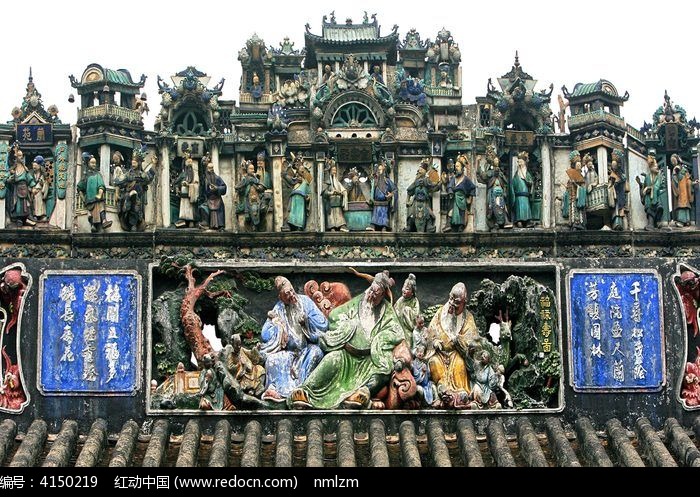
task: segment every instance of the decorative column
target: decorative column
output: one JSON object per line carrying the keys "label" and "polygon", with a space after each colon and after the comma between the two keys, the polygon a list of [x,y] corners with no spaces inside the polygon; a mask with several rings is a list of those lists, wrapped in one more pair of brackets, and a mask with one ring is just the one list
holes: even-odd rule
{"label": "decorative column", "polygon": [[[672,214],[673,206],[672,173],[670,159],[670,154],[663,156],[659,165],[666,178],[667,191],[666,192],[666,204],[664,208],[665,215],[663,220],[659,224],[660,227],[672,226],[673,212]],[[659,161],[658,157],[656,161]]]}
{"label": "decorative column", "polygon": [[[444,153],[444,141],[446,134],[439,132],[429,133],[429,137],[431,148],[431,167],[437,167],[439,178],[442,171],[442,160]],[[441,212],[440,199],[440,189],[437,189],[432,195],[432,208],[435,215],[435,222],[436,232],[440,233],[443,228],[444,217]],[[469,214],[467,231],[473,231],[473,214]]]}
{"label": "decorative column", "polygon": [[[65,140],[60,140],[54,150],[55,167],[57,168],[55,181],[57,182],[55,193],[56,195],[54,208],[48,223],[61,229],[66,229],[67,219],[69,210],[67,204],[68,190],[74,188],[70,185],[76,185],[78,182],[71,182],[69,171],[70,149]],[[59,191],[62,182],[64,187],[62,196]]]}
{"label": "decorative column", "polygon": [[542,188],[541,220],[543,228],[549,228],[555,224],[554,213],[552,208],[553,200],[552,188],[553,188],[552,180],[554,173],[552,166],[550,145],[547,139],[543,139],[540,147],[542,160],[541,168]]}
{"label": "decorative column", "polygon": [[607,148],[603,146],[599,146],[597,149],[597,159],[599,180],[599,184],[602,185],[607,184],[608,180],[608,153]]}
{"label": "decorative column", "polygon": [[[69,213],[71,221],[69,229],[75,232],[78,231],[77,215],[76,211],[77,207],[77,199],[80,195],[77,189],[77,184],[82,178],[82,148],[78,145],[79,141],[74,138],[74,151],[72,157],[73,163],[75,167],[71,169],[73,172],[72,178],[69,173],[69,182],[70,188],[68,189],[69,209]],[[74,131],[73,135],[75,138],[76,134]],[[77,130],[77,125],[73,127]]]}
{"label": "decorative column", "polygon": [[[101,144],[99,148],[100,164],[100,171],[105,183],[111,186],[110,175],[111,148],[109,144]],[[130,168],[130,161],[125,165]]]}
{"label": "decorative column", "polygon": [[272,136],[268,145],[269,148],[268,153],[272,159],[273,191],[274,227],[274,231],[280,232],[284,222],[283,213],[282,179],[283,169],[283,164],[286,148],[286,135],[280,135],[278,136]]}
{"label": "decorative column", "polygon": [[325,173],[325,166],[328,148],[328,143],[314,143],[313,147],[314,155],[314,159],[316,167],[316,181],[315,179],[316,190],[315,195],[318,208],[317,209],[317,221],[318,231],[323,232],[326,230],[325,221],[324,202],[323,204],[322,192],[324,187]]}
{"label": "decorative column", "polygon": [[159,181],[160,191],[160,202],[162,225],[164,227],[169,227],[171,224],[170,199],[170,140],[164,138],[159,145],[161,160],[161,165]]}
{"label": "decorative column", "polygon": [[[399,178],[399,170],[400,166],[396,151],[398,147],[398,143],[394,140],[393,135],[387,140],[385,136],[381,137],[386,141],[380,142],[380,147],[381,153],[386,160],[393,163],[389,176],[397,187],[401,189]],[[398,204],[400,196],[398,190],[394,200],[396,208],[390,220],[390,227],[392,232],[400,231],[405,225],[405,211],[403,210],[405,206],[405,201],[402,207]]]}
{"label": "decorative column", "polygon": [[220,155],[220,144],[216,141],[212,140],[210,143],[211,155],[212,162],[214,169],[215,174],[220,176],[219,153]]}

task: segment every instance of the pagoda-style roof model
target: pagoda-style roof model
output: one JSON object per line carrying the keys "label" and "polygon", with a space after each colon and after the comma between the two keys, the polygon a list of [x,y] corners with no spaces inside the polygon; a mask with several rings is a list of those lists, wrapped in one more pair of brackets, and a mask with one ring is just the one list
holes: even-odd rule
{"label": "pagoda-style roof model", "polygon": [[572,106],[577,104],[594,100],[600,100],[621,105],[629,99],[629,93],[627,92],[623,95],[619,94],[615,86],[609,81],[604,78],[592,83],[577,83],[570,94],[564,85],[562,89],[565,96],[569,101]]}
{"label": "pagoda-style roof model", "polygon": [[307,23],[305,37],[306,51],[305,68],[315,68],[318,62],[340,62],[344,59],[341,50],[345,52],[364,53],[358,60],[385,60],[391,64],[395,64],[397,59],[397,46],[399,39],[398,26],[394,26],[391,33],[386,36],[381,36],[380,27],[374,14],[371,23],[366,13],[362,23],[356,24],[349,17],[343,25],[336,22],[335,15],[331,13],[330,22],[325,15],[322,22],[322,35],[312,34]]}
{"label": "pagoda-style roof model", "polygon": [[577,146],[581,150],[595,146],[603,145],[613,148],[621,146],[627,127],[620,110],[629,97],[629,93],[620,94],[612,82],[605,79],[600,79],[591,83],[577,83],[571,92],[563,85],[562,92],[568,101],[571,113],[568,124]]}
{"label": "pagoda-style roof model", "polygon": [[142,74],[139,81],[134,81],[129,71],[125,69],[115,69],[103,68],[100,64],[92,63],[86,67],[79,81],[72,75],[69,76],[72,86],[77,89],[81,95],[85,92],[100,91],[105,85],[109,85],[112,90],[130,94],[137,94],[145,84],[147,77]]}

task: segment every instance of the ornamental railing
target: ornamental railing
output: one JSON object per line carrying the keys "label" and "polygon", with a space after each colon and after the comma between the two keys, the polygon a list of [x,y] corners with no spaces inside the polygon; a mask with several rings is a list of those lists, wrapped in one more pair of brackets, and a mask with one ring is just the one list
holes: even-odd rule
{"label": "ornamental railing", "polygon": [[268,93],[263,93],[260,98],[256,99],[249,93],[241,92],[239,97],[240,103],[252,103],[271,104],[275,101],[272,97],[272,94]]}
{"label": "ornamental railing", "polygon": [[133,122],[141,122],[141,115],[139,111],[134,110],[116,105],[110,104],[103,104],[95,106],[84,108],[78,110],[78,120],[87,120],[110,116],[124,121]]}
{"label": "ornamental railing", "polygon": [[633,127],[629,125],[627,125],[626,129],[628,134],[638,141],[642,143],[644,143],[644,137],[640,131]]}
{"label": "ornamental railing", "polygon": [[626,124],[624,119],[611,113],[605,111],[601,109],[586,113],[574,115],[569,118],[569,128],[576,128],[591,124],[597,123],[603,121],[619,128],[626,129]]}

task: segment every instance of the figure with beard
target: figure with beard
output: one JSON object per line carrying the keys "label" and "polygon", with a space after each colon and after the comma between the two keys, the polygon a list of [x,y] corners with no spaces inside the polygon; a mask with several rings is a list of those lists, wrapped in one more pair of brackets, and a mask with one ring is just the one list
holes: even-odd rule
{"label": "figure with beard", "polygon": [[255,173],[255,166],[252,161],[244,161],[241,167],[245,170],[244,175],[235,188],[238,195],[238,200],[237,213],[244,214],[245,224],[254,231],[258,231],[261,227],[268,207],[264,203],[264,193],[266,189],[264,185]]}
{"label": "figure with beard", "polygon": [[565,192],[562,211],[563,217],[569,219],[572,230],[586,230],[586,199],[587,195],[586,184],[586,180],[582,172],[582,160],[578,151],[573,151],[570,155],[570,168],[566,170],[568,179]]}
{"label": "figure with beard", "polygon": [[447,189],[448,194],[451,201],[451,209],[448,213],[449,225],[442,231],[449,232],[463,232],[468,222],[468,213],[471,209],[472,200],[475,195],[476,187],[470,179],[465,175],[465,168],[468,164],[466,156],[461,155],[458,159],[455,165],[455,174],[450,180]]}
{"label": "figure with beard", "polygon": [[[647,218],[647,224],[644,230],[652,230],[659,227],[666,218],[665,207],[665,201],[667,193],[667,185],[665,172],[661,170],[654,155],[650,154],[647,158],[647,162],[649,167],[649,174],[641,174],[644,178],[643,184],[638,175],[636,179],[639,186],[641,201],[644,207]],[[623,177],[619,171],[614,180],[611,172],[609,180],[613,188],[619,182],[617,178]]]}
{"label": "figure with beard", "polygon": [[674,200],[674,215],[676,227],[686,227],[691,225],[691,208],[694,201],[694,189],[698,184],[698,180],[693,180],[689,169],[689,165],[683,163],[678,154],[671,155],[672,179],[672,189]]}
{"label": "figure with beard", "polygon": [[[609,201],[612,201],[612,229],[616,231],[622,231],[625,226],[624,222],[628,212],[627,200],[630,189],[628,181],[622,164],[624,153],[620,150],[614,150],[611,161],[608,181]],[[655,175],[658,182],[658,199],[661,211],[660,218],[667,221],[667,216],[663,216],[666,194],[666,178],[664,172],[659,179],[659,174]],[[655,166],[658,172],[658,167],[654,158]]]}
{"label": "figure with beard", "polygon": [[488,145],[486,153],[486,162],[487,166],[485,170],[480,168],[478,172],[478,178],[481,183],[486,185],[487,189],[487,205],[486,218],[489,229],[493,231],[499,229],[511,228],[512,226],[506,200],[508,196],[508,183],[507,178],[504,172],[500,167],[500,161],[493,147]]}
{"label": "figure with beard", "polygon": [[83,195],[85,206],[88,212],[88,218],[91,225],[91,230],[93,233],[110,228],[113,222],[106,219],[106,206],[105,199],[106,189],[104,181],[100,172],[97,166],[97,162],[95,157],[86,152],[83,156],[87,169],[83,178],[77,185],[78,192]]}
{"label": "figure with beard", "polygon": [[334,231],[349,232],[345,218],[344,213],[348,206],[348,191],[343,185],[338,177],[336,161],[332,159],[327,159],[327,166],[322,194],[326,219],[326,223],[325,230]]}
{"label": "figure with beard", "polygon": [[154,166],[156,159],[154,154],[145,170],[141,170],[141,158],[140,153],[137,149],[131,159],[131,168],[119,179],[115,178],[115,185],[118,186],[120,191],[118,203],[120,224],[124,231],[143,231],[145,222],[145,206],[147,202],[146,196],[148,185],[152,182],[155,177],[155,170]]}
{"label": "figure with beard", "polygon": [[466,307],[467,301],[467,291],[464,283],[458,283],[451,289],[448,301],[435,314],[428,327],[428,335],[426,355],[430,371],[430,378],[436,385],[440,394],[452,399],[456,399],[461,403],[468,399],[471,389],[468,366],[470,348],[480,339],[473,315]]}
{"label": "figure with beard", "polygon": [[348,178],[350,181],[348,188],[348,198],[349,202],[369,202],[370,194],[370,190],[366,181],[362,181],[360,173],[356,168],[352,168],[348,173]]}
{"label": "figure with beard", "polygon": [[287,170],[284,178],[290,188],[287,213],[286,225],[282,231],[302,231],[306,228],[311,190],[312,175],[303,163],[301,157],[295,157],[292,153],[293,164]]}
{"label": "figure with beard", "polygon": [[371,396],[375,394],[389,381],[392,371],[402,371],[406,366],[401,359],[394,360],[394,348],[405,340],[404,332],[388,299],[393,281],[385,271],[376,275],[368,289],[348,302],[334,309],[329,316],[329,331],[320,338],[319,344],[326,354],[301,387],[293,391],[289,399],[289,404],[296,408],[310,407],[324,409],[334,409],[340,407],[355,409],[371,407]]}
{"label": "figure with beard", "polygon": [[369,231],[391,231],[391,216],[394,211],[395,207],[394,197],[397,190],[395,183],[388,177],[386,163],[383,161],[378,164],[376,173],[371,182],[370,202],[373,208],[371,224],[367,229]]}
{"label": "figure with beard", "polygon": [[427,174],[429,169],[429,163],[425,158],[419,166],[414,182],[406,189],[409,197],[407,223],[405,231],[412,232],[433,233],[436,231],[435,222],[435,216],[432,209],[432,194],[439,185],[432,183]]}
{"label": "figure with beard", "polygon": [[177,178],[175,184],[180,200],[178,219],[175,223],[176,228],[186,228],[194,224],[195,218],[195,207],[198,199],[199,193],[198,165],[188,152],[186,154],[183,169]]}
{"label": "figure with beard", "polygon": [[223,230],[225,226],[225,214],[222,196],[226,194],[227,187],[222,178],[215,173],[213,164],[206,156],[203,160],[206,164],[206,171],[204,181],[204,194],[206,201],[199,206],[200,214],[200,221],[199,226],[203,229],[210,229]]}
{"label": "figure with beard", "polygon": [[279,402],[284,401],[294,389],[301,385],[322,359],[323,353],[318,344],[321,338],[328,328],[328,320],[311,299],[307,296],[296,293],[290,281],[286,277],[278,276],[275,281],[279,299],[262,328],[261,337],[262,342],[261,355],[265,358],[266,388],[261,399]]}
{"label": "figure with beard", "polygon": [[534,226],[531,205],[531,198],[534,184],[533,179],[527,167],[529,155],[524,151],[518,154],[516,171],[512,179],[511,188],[512,199],[511,201],[513,212],[513,221],[517,227],[521,228]]}
{"label": "figure with beard", "polygon": [[32,209],[32,201],[31,190],[37,185],[29,169],[26,167],[23,153],[15,143],[14,150],[15,159],[14,165],[10,170],[10,174],[6,181],[10,189],[10,200],[8,204],[8,210],[10,219],[18,228],[24,225],[34,226],[37,223],[33,220]]}

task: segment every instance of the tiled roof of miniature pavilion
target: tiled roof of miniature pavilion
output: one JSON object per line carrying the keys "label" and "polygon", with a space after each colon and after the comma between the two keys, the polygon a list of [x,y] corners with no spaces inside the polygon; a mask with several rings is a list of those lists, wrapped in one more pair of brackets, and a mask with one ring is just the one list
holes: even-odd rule
{"label": "tiled roof of miniature pavilion", "polygon": [[341,24],[334,22],[322,22],[322,36],[313,34],[307,29],[305,36],[306,40],[335,44],[374,43],[398,42],[398,33],[394,30],[389,36],[381,36],[380,31],[380,27],[376,20],[370,23],[366,22],[359,24],[353,24],[349,18],[347,23]]}
{"label": "tiled roof of miniature pavilion", "polygon": [[88,65],[79,81],[71,75],[70,78],[73,87],[82,89],[86,89],[100,85],[108,85],[117,86],[121,89],[130,89],[136,92],[145,85],[146,76],[142,75],[139,81],[134,81],[130,73],[127,69],[113,69],[105,68],[98,64],[94,63]]}
{"label": "tiled roof of miniature pavilion", "polygon": [[322,38],[326,41],[341,42],[373,41],[380,38],[377,24],[359,24],[361,25],[354,24],[350,25],[324,25]]}
{"label": "tiled roof of miniature pavilion", "polygon": [[609,100],[615,101],[621,103],[628,99],[628,95],[620,96],[614,85],[609,80],[601,79],[592,83],[577,83],[574,87],[573,91],[566,98],[577,100],[585,100],[593,96],[602,96]]}
{"label": "tiled roof of miniature pavilion", "polygon": [[381,36],[380,27],[375,17],[374,21],[355,24],[349,19],[343,24],[334,21],[322,23],[322,35],[312,34],[308,25],[305,35],[305,39],[307,54],[307,67],[316,63],[316,54],[319,48],[324,51],[339,49],[347,51],[356,46],[375,46],[378,53],[388,51],[387,57],[390,63],[395,63],[396,53],[399,38],[396,25],[389,35]]}
{"label": "tiled roof of miniature pavilion", "polygon": [[128,70],[124,69],[120,69],[116,70],[106,68],[105,70],[107,82],[119,84],[128,86],[139,87],[139,85],[133,81],[131,76]]}

